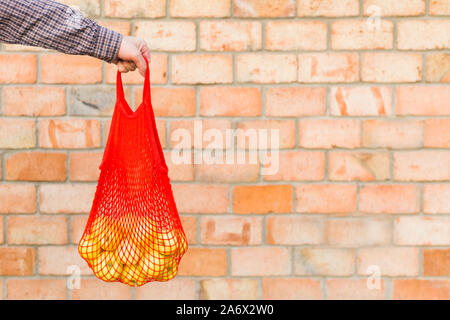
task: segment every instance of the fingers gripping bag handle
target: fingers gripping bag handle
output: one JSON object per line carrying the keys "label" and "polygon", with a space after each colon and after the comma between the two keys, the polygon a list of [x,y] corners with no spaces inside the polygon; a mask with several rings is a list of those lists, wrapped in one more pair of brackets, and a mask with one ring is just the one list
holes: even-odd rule
{"label": "fingers gripping bag handle", "polygon": [[132,286],[140,286],[152,281],[168,281],[176,276],[180,261],[189,246],[180,220],[168,175],[168,171],[158,134],[151,99],[149,60],[145,59],[147,65],[142,102],[134,112],[128,104],[124,95],[121,73],[117,71],[117,97],[107,142],[100,167],[100,174],[93,202],[87,223],[78,247],[79,253],[99,279],[109,282],[120,282]]}

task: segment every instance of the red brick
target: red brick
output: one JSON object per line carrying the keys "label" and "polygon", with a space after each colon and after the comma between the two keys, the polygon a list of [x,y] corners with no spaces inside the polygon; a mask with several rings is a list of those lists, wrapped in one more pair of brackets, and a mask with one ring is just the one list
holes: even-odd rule
{"label": "red brick", "polygon": [[46,148],[66,148],[70,149],[75,148],[92,148],[99,147],[101,142],[101,133],[100,122],[96,120],[72,119],[68,120],[62,119],[46,119],[39,121],[40,128],[39,143],[40,146]]}
{"label": "red brick", "polygon": [[295,82],[297,75],[297,61],[295,55],[289,54],[261,53],[243,53],[236,56],[236,76],[237,82],[246,83],[290,83]]}
{"label": "red brick", "polygon": [[266,95],[266,116],[283,117],[290,117],[307,116],[324,115],[326,108],[326,92],[325,88],[318,88],[292,87],[284,88],[275,87],[273,88],[267,88]]}
{"label": "red brick", "polygon": [[[295,146],[295,130],[296,124],[294,120],[269,120],[264,119],[260,120],[251,120],[241,121],[237,123],[237,128],[236,132],[237,138],[237,148],[262,149],[275,149],[278,147],[274,145],[278,143],[279,149],[292,148]],[[272,133],[272,130],[277,130],[279,139],[272,141],[272,137],[275,138],[276,133]],[[257,141],[252,137],[256,134]],[[267,145],[260,146],[261,143],[266,143]]]}
{"label": "red brick", "polygon": [[76,288],[72,289],[72,299],[75,300],[130,300],[132,297],[131,288],[120,283],[107,283],[98,279],[81,279],[79,289]]}
{"label": "red brick", "polygon": [[260,276],[283,275],[288,275],[291,271],[291,264],[290,251],[288,248],[278,247],[255,247],[253,248],[235,248],[231,249],[231,274],[234,276]]}
{"label": "red brick", "polygon": [[268,244],[300,245],[311,244],[319,244],[323,243],[322,228],[322,224],[321,219],[314,217],[300,216],[296,215],[294,216],[290,215],[288,216],[272,217],[267,217],[267,227],[266,240]]}
{"label": "red brick", "polygon": [[9,180],[38,181],[64,181],[66,178],[66,154],[58,153],[29,152],[25,153],[15,153],[6,158],[5,165],[6,163],[6,179]]}
{"label": "red brick", "polygon": [[[164,152],[165,156],[166,163],[168,167],[168,171],[169,177],[172,181],[190,181],[194,180],[194,167],[192,157],[192,153],[187,150],[174,150],[172,151],[168,151]],[[174,156],[180,152],[188,152],[190,161],[187,163],[178,163],[178,156]]]}
{"label": "red brick", "polygon": [[148,285],[142,287],[136,288],[135,296],[137,300],[192,300],[196,299],[196,288],[195,281],[191,279],[180,278],[176,278],[172,280],[167,282],[154,282]]}
{"label": "red brick", "polygon": [[64,276],[71,275],[70,271],[72,267],[79,268],[81,275],[92,275],[92,270],[88,266],[85,260],[81,258],[78,252],[78,246],[40,246],[37,253],[38,257],[39,271],[39,275],[59,275]]}
{"label": "red brick", "polygon": [[431,0],[429,6],[429,14],[432,15],[450,15],[450,4],[448,0]]}
{"label": "red brick", "polygon": [[67,243],[67,217],[55,217],[33,216],[14,216],[12,217],[8,217],[8,225],[7,236],[9,244],[25,245],[34,244],[63,244]]}
{"label": "red brick", "polygon": [[331,30],[331,47],[335,50],[341,50],[345,49],[352,50],[363,50],[386,49],[392,49],[393,45],[393,24],[391,21],[383,20],[378,21],[379,25],[375,28],[369,23],[367,19],[359,19],[357,20],[339,20],[332,23]]}
{"label": "red brick", "polygon": [[365,185],[361,187],[359,197],[359,211],[366,213],[375,213],[398,214],[409,214],[418,213],[420,209],[419,196],[420,193],[418,187],[411,185]]}
{"label": "red brick", "polygon": [[99,168],[103,155],[101,152],[91,153],[74,153],[70,154],[70,179],[73,181],[98,181],[100,171]]}
{"label": "red brick", "polygon": [[177,184],[172,186],[174,195],[179,212],[188,213],[223,213],[228,212],[229,202],[229,189],[226,185],[196,184]]}
{"label": "red brick", "polygon": [[425,122],[425,130],[424,145],[425,147],[444,148],[450,148],[450,119],[426,119]]}
{"label": "red brick", "polygon": [[258,281],[251,279],[209,279],[205,280],[201,280],[200,284],[200,288],[199,299],[218,300],[254,300],[258,299]]}
{"label": "red brick", "polygon": [[165,16],[166,1],[161,1],[149,0],[151,1],[139,0],[128,1],[124,0],[104,0],[104,8],[105,16],[109,17],[128,18],[154,18],[161,17]]}
{"label": "red brick", "polygon": [[367,283],[371,279],[330,279],[326,281],[327,298],[333,300],[364,300],[385,299],[385,290],[384,281],[380,279],[380,289],[372,289],[368,287]]}
{"label": "red brick", "polygon": [[4,221],[3,217],[0,217],[0,245],[4,243],[5,236],[4,235],[4,224],[3,219]]}
{"label": "red brick", "polygon": [[429,249],[423,251],[423,274],[426,276],[450,276],[450,249]]}
{"label": "red brick", "polygon": [[202,244],[211,245],[252,245],[261,244],[262,234],[262,217],[237,217],[219,216],[220,217],[211,216],[201,218],[201,230],[202,232],[201,239]]}
{"label": "red brick", "polygon": [[[325,50],[327,46],[327,28],[326,23],[317,21],[270,21],[266,24],[265,45],[266,50]],[[298,37],[299,34],[303,34],[305,36]]]}
{"label": "red brick", "polygon": [[303,213],[324,213],[347,214],[355,211],[356,207],[356,195],[357,189],[355,185],[343,185],[321,184],[305,184],[296,186],[296,211]]}
{"label": "red brick", "polygon": [[32,275],[34,271],[36,257],[36,253],[34,248],[21,247],[0,247],[0,275],[13,276],[21,276]]}
{"label": "red brick", "polygon": [[262,299],[275,300],[298,300],[302,299],[311,300],[315,300],[322,299],[323,295],[321,288],[321,282],[315,279],[297,278],[264,278],[262,281]]}
{"label": "red brick", "polygon": [[6,87],[3,89],[4,99],[4,114],[11,116],[55,116],[64,115],[66,111],[65,94],[64,88],[42,87]]}
{"label": "red brick", "polygon": [[302,83],[331,82],[355,82],[359,80],[359,57],[357,53],[316,53],[312,54],[302,54],[298,55],[298,81]]}
{"label": "red brick", "polygon": [[116,20],[97,20],[98,24],[102,26],[127,36],[131,36],[131,26],[130,22],[126,21]]}
{"label": "red brick", "polygon": [[446,300],[450,299],[450,280],[435,280],[413,279],[399,279],[393,281],[393,299],[416,300]]}
{"label": "red brick", "polygon": [[231,3],[230,0],[198,0],[194,2],[187,0],[173,0],[169,2],[170,14],[171,17],[226,17],[230,16]]}
{"label": "red brick", "polygon": [[96,186],[93,184],[42,184],[40,187],[40,207],[41,213],[89,213],[91,208],[95,193]]}
{"label": "red brick", "polygon": [[37,60],[35,55],[31,54],[2,54],[0,57],[0,84],[5,83],[35,83],[37,78]]}
{"label": "red brick", "polygon": [[435,214],[444,213],[450,213],[450,184],[428,184],[424,186],[423,204],[425,213],[431,213]]}
{"label": "red brick", "polygon": [[293,190],[291,185],[254,185],[250,186],[235,186],[233,190],[233,213],[248,214],[281,213],[288,213],[292,211],[292,196]]}
{"label": "red brick", "polygon": [[394,222],[394,240],[396,245],[421,245],[425,246],[430,245],[447,245],[450,241],[450,221],[449,217],[427,217],[418,216],[414,217],[404,217],[396,218]]}
{"label": "red brick", "polygon": [[298,16],[302,17],[306,17],[310,16],[315,17],[332,17],[351,16],[355,16],[359,15],[359,0],[328,0],[324,1],[308,0],[297,0],[298,12]]}
{"label": "red brick", "polygon": [[384,83],[401,82],[419,82],[422,78],[422,55],[418,53],[381,52],[375,53],[363,53],[362,56],[361,79],[365,82],[380,82]]}
{"label": "red brick", "polygon": [[[364,15],[368,16],[372,16],[376,17],[375,13],[384,16],[412,16],[423,15],[425,12],[425,0],[364,0],[363,5],[363,9]],[[375,7],[377,11],[374,10],[374,6]]]}
{"label": "red brick", "polygon": [[78,244],[83,234],[86,225],[88,220],[88,215],[81,215],[79,216],[75,216],[71,217],[71,229],[70,227],[71,233],[71,243],[74,244]]}
{"label": "red brick", "polygon": [[[151,91],[152,97],[152,106],[156,117],[181,117],[194,116],[196,107],[196,95],[195,88],[174,88],[156,87],[152,87]],[[135,90],[135,104],[142,102],[142,96],[143,90],[140,88]]]}
{"label": "red brick", "polygon": [[370,266],[374,265],[378,267],[382,275],[391,276],[417,276],[419,272],[419,248],[389,247],[384,247],[378,248],[362,248],[358,250],[357,265],[359,275],[371,275]]}
{"label": "red brick", "polygon": [[7,299],[12,300],[64,300],[66,297],[66,281],[62,279],[9,279],[6,283],[6,291]]}
{"label": "red brick", "polygon": [[78,84],[92,84],[101,82],[102,78],[102,65],[101,61],[92,57],[84,56],[77,56],[58,54],[46,54],[41,56],[41,81],[44,83],[53,83],[70,84],[74,83]]}
{"label": "red brick", "polygon": [[450,151],[430,151],[420,150],[422,151],[400,152],[394,153],[394,176],[395,180],[406,181],[442,181],[450,179]]}
{"label": "red brick", "polygon": [[387,87],[361,86],[356,87],[331,87],[331,93],[330,110],[332,115],[343,116],[384,116],[392,114],[392,92],[391,88]]}
{"label": "red brick", "polygon": [[179,275],[202,276],[224,276],[227,272],[227,256],[226,249],[218,248],[192,248],[191,246],[182,259],[179,266]]}
{"label": "red brick", "polygon": [[0,214],[23,213],[34,213],[36,210],[36,187],[31,184],[2,184],[0,187]]}
{"label": "red brick", "polygon": [[295,16],[295,0],[235,0],[233,8],[233,15],[237,17],[291,17]]}
{"label": "red brick", "polygon": [[387,180],[390,176],[390,163],[389,154],[386,152],[371,152],[373,153],[365,152],[333,152],[328,154],[328,177],[330,180],[341,181],[364,181]]}
{"label": "red brick", "polygon": [[180,217],[181,223],[185,233],[189,245],[194,244],[198,241],[196,241],[197,235],[197,229],[196,224],[197,226],[197,221],[196,216],[191,216],[181,215]]}
{"label": "red brick", "polygon": [[375,148],[392,148],[396,149],[409,148],[417,148],[423,146],[423,142],[424,126],[422,121],[418,120],[363,120],[363,146]]}
{"label": "red brick", "polygon": [[397,106],[396,111],[397,115],[424,115],[428,116],[439,115],[450,115],[450,105],[446,102],[450,100],[450,86],[439,86],[435,87],[429,86],[401,86],[396,88],[396,92]]}
{"label": "red brick", "polygon": [[325,165],[325,154],[321,152],[288,151],[290,152],[281,152],[279,155],[279,169],[274,175],[265,175],[263,180],[272,181],[278,181],[276,180],[285,181],[315,181],[324,179]]}
{"label": "red brick", "polygon": [[260,22],[246,21],[200,21],[200,46],[201,50],[210,51],[247,51],[260,50],[262,46],[262,27]]}
{"label": "red brick", "polygon": [[347,249],[321,248],[312,248],[306,247],[304,248],[296,248],[294,252],[294,274],[301,275],[324,275],[331,276],[329,275],[341,276],[350,275],[354,274],[355,262],[354,254],[353,250]]}
{"label": "red brick", "polygon": [[194,51],[196,48],[196,24],[192,21],[185,21],[181,20],[169,21],[153,20],[155,21],[139,21],[135,23],[134,35],[147,40],[150,51]]}
{"label": "red brick", "polygon": [[[226,139],[227,135],[227,130],[231,129],[231,121],[228,119],[210,118],[212,119],[194,120],[196,121],[188,120],[177,120],[171,121],[170,128],[170,137],[171,147],[174,149],[188,149],[194,147],[197,149],[207,148],[211,149],[230,147],[231,143]],[[209,138],[211,134],[215,138]],[[218,134],[219,136],[215,139]]]}
{"label": "red brick", "polygon": [[36,143],[36,129],[35,120],[27,119],[8,119],[4,118],[0,120],[0,148],[5,149],[13,149],[30,148],[35,147]]}
{"label": "red brick", "polygon": [[205,116],[257,116],[261,115],[261,106],[262,102],[261,95],[261,91],[259,88],[239,87],[219,87],[216,86],[212,87],[202,87],[200,91],[200,115]]}
{"label": "red brick", "polygon": [[446,32],[442,32],[442,30],[450,30],[450,21],[448,20],[409,20],[399,21],[397,24],[397,47],[402,50],[420,50],[443,49],[450,49],[450,33]]}
{"label": "red brick", "polygon": [[355,148],[360,146],[360,122],[355,119],[308,119],[306,120],[301,120],[299,124],[299,146],[307,148],[327,148],[327,149],[336,147],[343,148]]}
{"label": "red brick", "polygon": [[226,83],[231,83],[233,79],[232,56],[223,54],[181,54],[172,56],[172,82],[175,84],[203,84]]}
{"label": "red brick", "polygon": [[328,220],[325,225],[325,232],[328,244],[332,246],[345,247],[355,247],[381,245],[389,244],[391,240],[391,220],[374,218],[366,219],[368,218],[352,218],[350,219],[338,219]]}

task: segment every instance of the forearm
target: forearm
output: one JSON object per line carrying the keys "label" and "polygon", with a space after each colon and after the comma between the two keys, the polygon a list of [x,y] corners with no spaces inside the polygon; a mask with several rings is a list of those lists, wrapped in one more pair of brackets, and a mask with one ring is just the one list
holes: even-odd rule
{"label": "forearm", "polygon": [[85,17],[70,7],[52,0],[0,0],[0,42],[37,46],[62,52],[67,54],[88,55],[110,62],[116,58],[122,39],[121,34],[100,26],[94,21]]}

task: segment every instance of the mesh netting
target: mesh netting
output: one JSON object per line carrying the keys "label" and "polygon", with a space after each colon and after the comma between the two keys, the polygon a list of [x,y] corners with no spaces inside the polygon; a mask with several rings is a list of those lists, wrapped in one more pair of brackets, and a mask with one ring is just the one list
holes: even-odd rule
{"label": "mesh netting", "polygon": [[180,221],[168,176],[168,170],[157,132],[151,100],[149,67],[148,61],[145,77],[143,101],[134,113],[124,98],[121,74],[117,71],[117,100],[112,119],[107,143],[100,168],[101,170],[93,203],[85,230],[79,244],[79,252],[99,279],[110,282],[118,281],[133,286],[140,286],[151,281],[167,281],[175,277],[178,271],[178,265],[188,246],[185,234]]}

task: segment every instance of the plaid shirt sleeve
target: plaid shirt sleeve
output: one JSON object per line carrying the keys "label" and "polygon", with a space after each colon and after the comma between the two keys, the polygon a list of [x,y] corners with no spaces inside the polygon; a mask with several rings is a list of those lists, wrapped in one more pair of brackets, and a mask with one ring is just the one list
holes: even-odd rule
{"label": "plaid shirt sleeve", "polygon": [[0,0],[0,42],[37,46],[62,52],[68,54],[92,56],[110,63],[116,59],[123,36],[121,34],[101,26],[94,21],[85,17],[77,10],[52,0]]}

